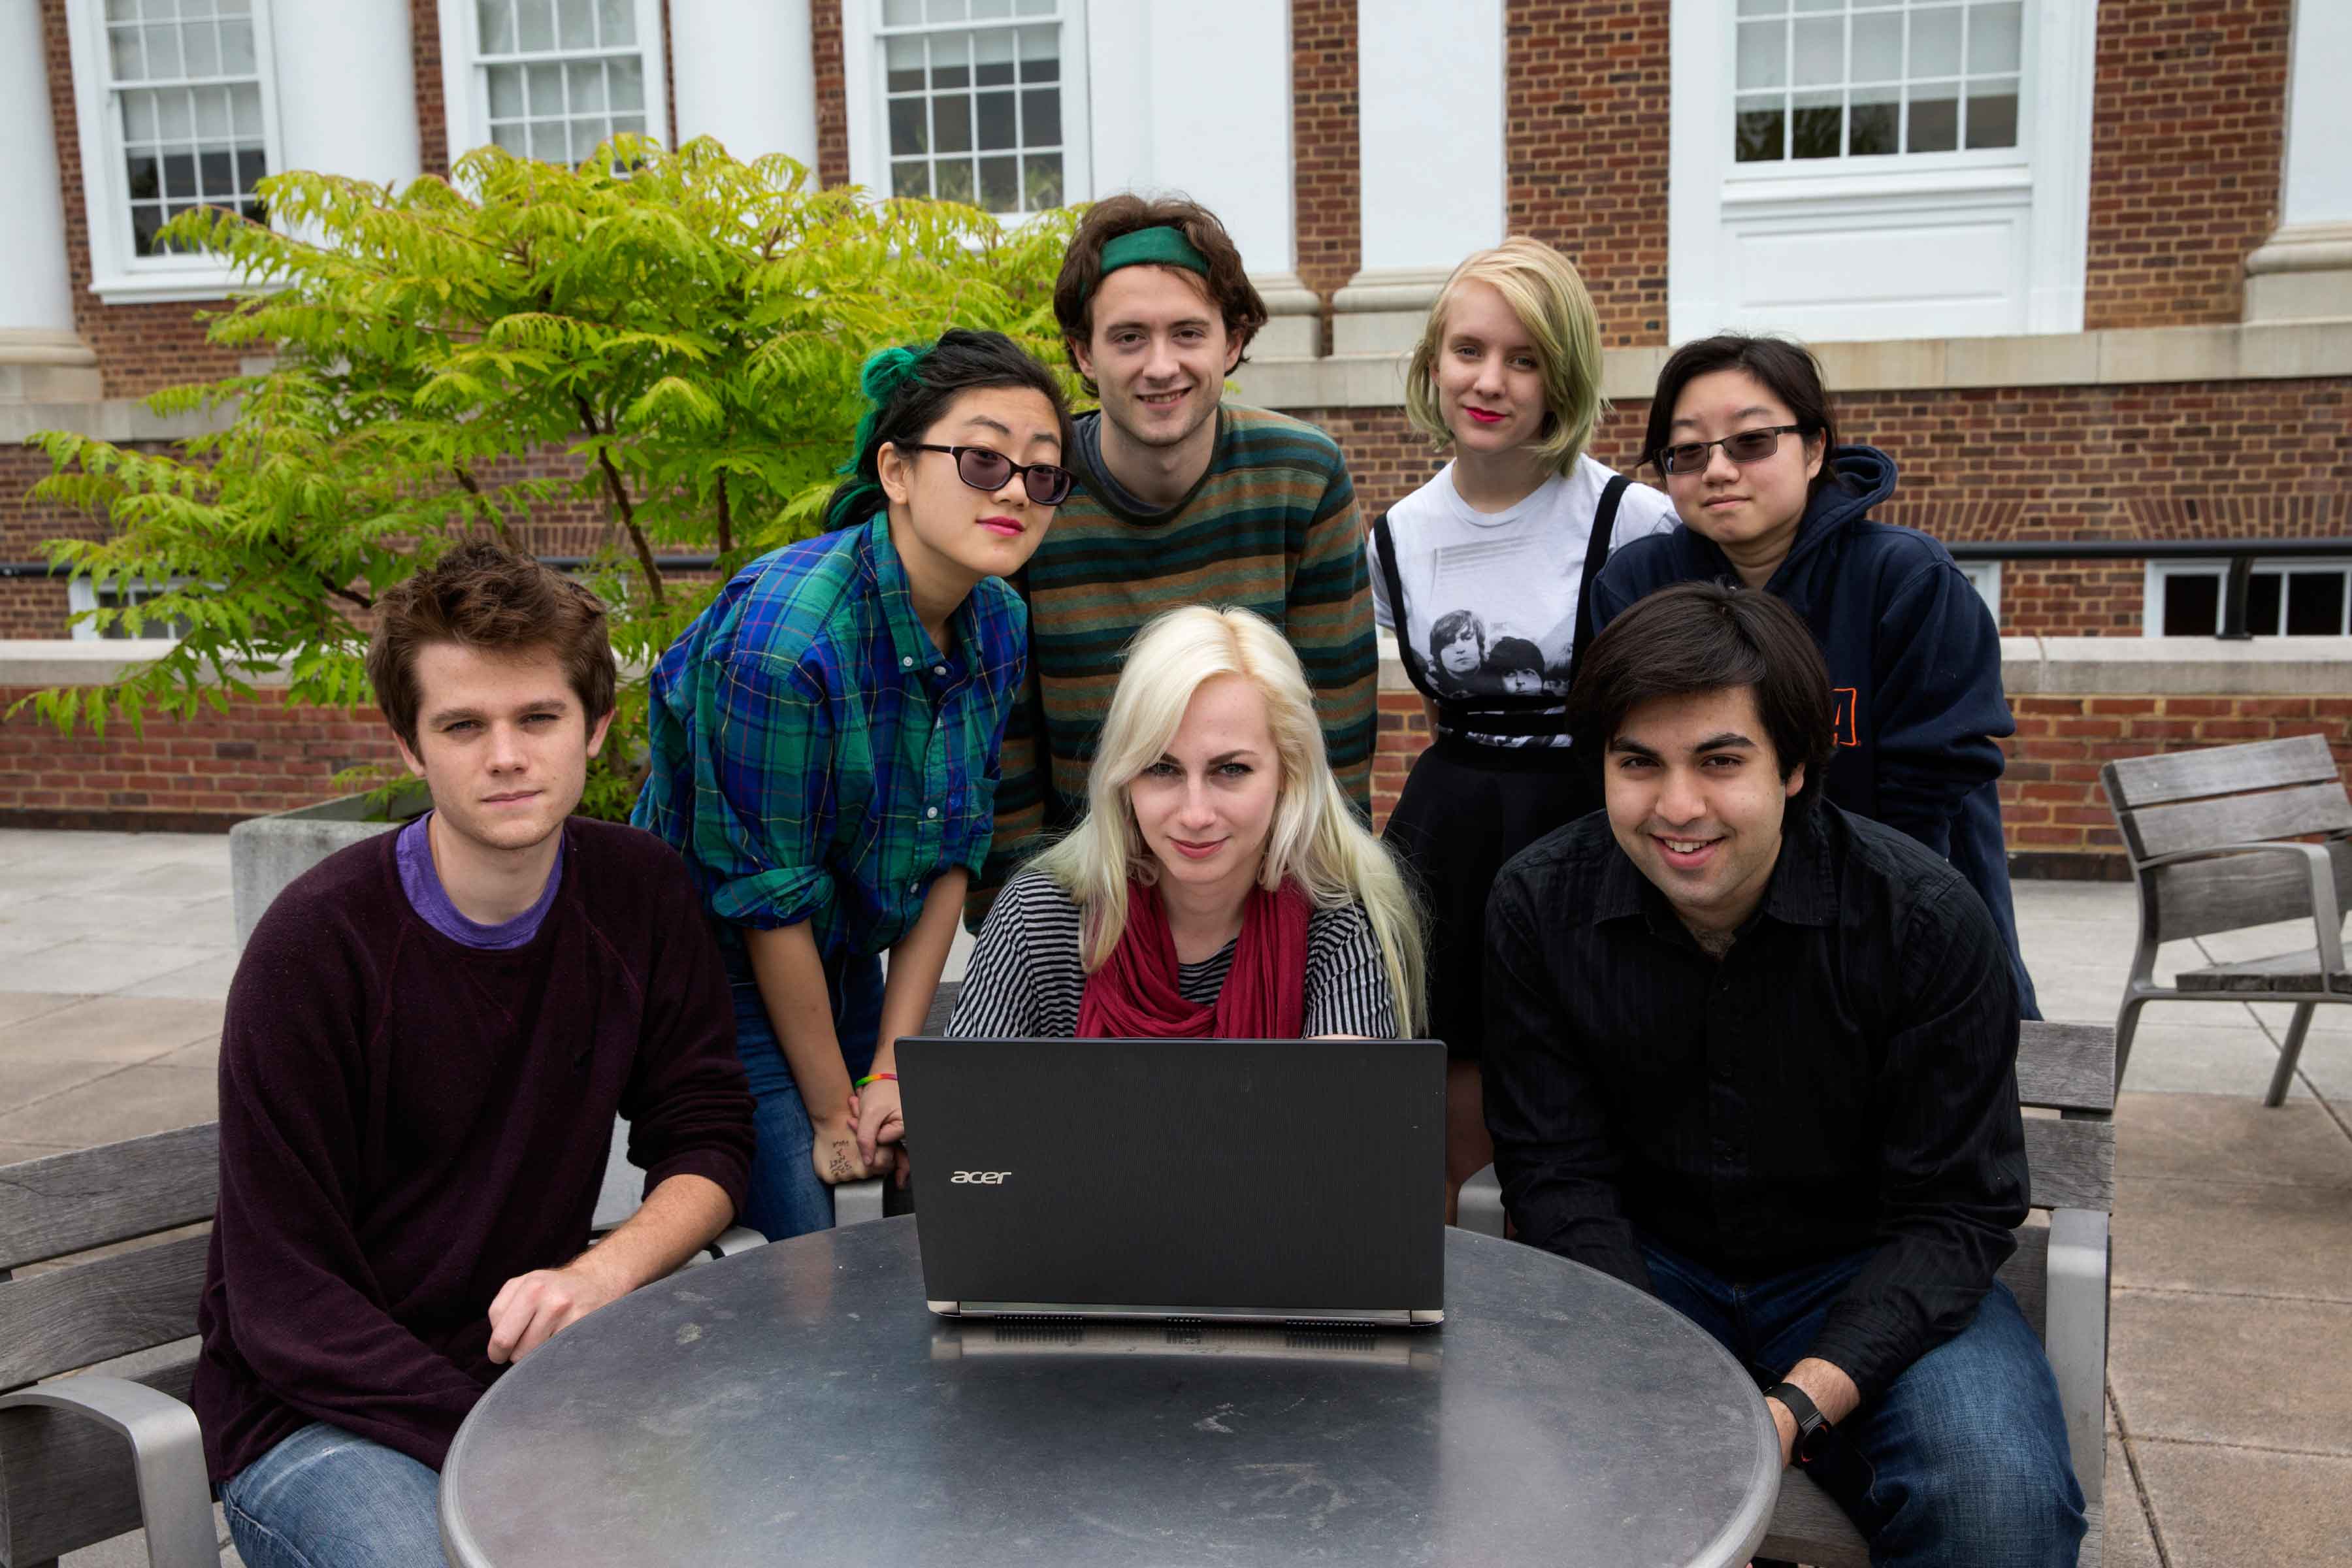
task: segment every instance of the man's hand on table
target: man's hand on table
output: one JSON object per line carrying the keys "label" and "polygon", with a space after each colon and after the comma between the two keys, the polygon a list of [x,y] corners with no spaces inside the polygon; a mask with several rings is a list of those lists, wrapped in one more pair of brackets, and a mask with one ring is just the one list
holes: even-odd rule
{"label": "man's hand on table", "polygon": [[507,1280],[488,1311],[491,1330],[487,1354],[494,1363],[517,1363],[557,1332],[627,1292],[627,1285],[609,1279],[592,1267],[588,1255],[563,1268],[533,1271]]}

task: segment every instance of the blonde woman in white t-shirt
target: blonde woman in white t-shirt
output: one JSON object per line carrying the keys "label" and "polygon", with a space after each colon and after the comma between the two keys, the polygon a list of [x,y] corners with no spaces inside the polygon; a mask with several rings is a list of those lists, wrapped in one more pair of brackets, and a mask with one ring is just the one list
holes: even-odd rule
{"label": "blonde woman in white t-shirt", "polygon": [[[1435,742],[1417,761],[1386,829],[1387,841],[1418,877],[1431,917],[1429,1030],[1449,1046],[1447,1166],[1449,1220],[1461,1182],[1492,1158],[1480,1106],[1485,904],[1497,870],[1517,850],[1599,803],[1591,782],[1570,768],[1563,706],[1586,618],[1585,592],[1612,543],[1672,527],[1673,504],[1658,490],[1623,479],[1584,453],[1601,413],[1600,330],[1591,300],[1572,264],[1552,247],[1517,237],[1459,265],[1433,308],[1407,373],[1406,406],[1414,425],[1452,458],[1436,476],[1375,521],[1370,550],[1376,620],[1395,631],[1404,668],[1423,697]],[[1469,663],[1469,627],[1477,628],[1477,663]]]}

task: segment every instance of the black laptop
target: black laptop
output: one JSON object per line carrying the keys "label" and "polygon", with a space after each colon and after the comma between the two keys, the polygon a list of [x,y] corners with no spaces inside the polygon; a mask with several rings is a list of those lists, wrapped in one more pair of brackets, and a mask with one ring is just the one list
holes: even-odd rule
{"label": "black laptop", "polygon": [[904,1038],[896,1056],[912,1156],[925,1290],[932,1310],[950,1316],[1188,1319],[1419,1326],[1443,1321],[1444,1047],[1434,1041],[1013,1040]]}

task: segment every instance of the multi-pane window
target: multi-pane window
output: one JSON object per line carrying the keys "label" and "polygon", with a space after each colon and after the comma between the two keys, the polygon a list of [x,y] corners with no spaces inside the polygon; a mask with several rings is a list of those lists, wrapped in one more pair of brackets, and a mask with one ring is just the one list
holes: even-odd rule
{"label": "multi-pane window", "polygon": [[1748,163],[2014,148],[2019,145],[2019,101],[2024,17],[2022,0],[1738,0],[1734,159]]}
{"label": "multi-pane window", "polygon": [[[68,588],[69,609],[77,614],[98,609],[125,610],[146,602],[166,592],[185,585],[186,578],[163,581],[117,580],[101,588],[86,577],[73,578]],[[102,627],[88,621],[76,622],[71,632],[75,640],[173,640],[186,636],[189,625],[179,617],[145,618],[135,631],[125,620],[113,620]]]}
{"label": "multi-pane window", "polygon": [[204,205],[231,208],[257,222],[266,218],[255,184],[268,172],[261,89],[252,0],[105,0],[108,85],[119,121],[133,253],[143,258],[168,252],[156,233],[168,219]]}
{"label": "multi-pane window", "polygon": [[891,194],[956,200],[1002,214],[1034,212],[1061,205],[1066,198],[1062,5],[1066,0],[884,0],[878,42],[883,54]]}
{"label": "multi-pane window", "polygon": [[[2336,561],[2257,563],[2249,577],[2245,629],[2257,636],[2341,636],[2352,634],[2352,563]],[[2221,629],[2228,567],[2223,563],[2158,563],[2151,571],[2147,621],[2149,636],[2213,636]]]}
{"label": "multi-pane window", "polygon": [[646,131],[646,52],[640,33],[638,0],[475,0],[478,35],[477,62],[484,72],[489,139],[518,155],[562,164],[584,162],[599,143],[616,132]]}

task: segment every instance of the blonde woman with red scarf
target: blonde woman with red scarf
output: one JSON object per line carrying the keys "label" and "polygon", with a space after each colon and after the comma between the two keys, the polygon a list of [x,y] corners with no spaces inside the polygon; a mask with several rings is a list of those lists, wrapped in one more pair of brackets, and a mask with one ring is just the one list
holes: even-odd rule
{"label": "blonde woman with red scarf", "polygon": [[1417,1031],[1423,986],[1420,915],[1389,852],[1359,821],[1329,770],[1311,692],[1296,653],[1266,620],[1245,609],[1187,606],[1154,618],[1130,645],[1089,772],[1086,818],[1005,887],[980,933],[950,1033],[957,1037],[1297,1038],[1322,1036],[1403,1037]]}

